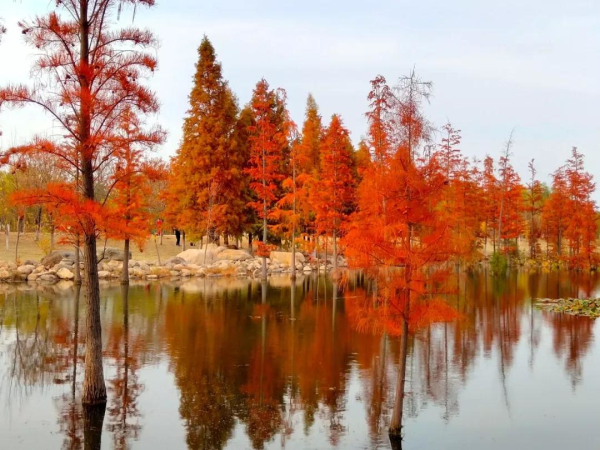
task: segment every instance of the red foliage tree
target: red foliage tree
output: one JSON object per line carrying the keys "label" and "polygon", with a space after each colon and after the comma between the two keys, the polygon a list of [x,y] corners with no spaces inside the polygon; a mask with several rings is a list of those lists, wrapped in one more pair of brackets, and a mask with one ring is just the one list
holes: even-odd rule
{"label": "red foliage tree", "polygon": [[[452,319],[456,316],[452,309],[436,294],[444,290],[447,272],[445,264],[453,254],[452,225],[437,212],[446,195],[447,181],[442,170],[438,154],[427,156],[423,145],[428,139],[428,124],[421,112],[421,102],[429,96],[431,84],[422,82],[413,74],[402,79],[395,92],[393,105],[386,108],[385,134],[373,129],[370,134],[382,137],[370,142],[378,152],[365,172],[358,190],[358,210],[352,217],[344,241],[352,266],[365,269],[375,281],[376,287],[372,294],[357,302],[353,316],[359,328],[383,330],[391,334],[401,335],[400,364],[394,409],[390,426],[390,436],[395,439],[400,437],[409,333],[427,323]],[[369,125],[373,128],[384,129],[377,119],[379,114],[375,113]],[[373,84],[374,99],[384,87],[380,80]]]}
{"label": "red foliage tree", "polygon": [[[92,2],[88,0],[56,1],[56,11],[20,24],[27,44],[35,48],[38,55],[33,71],[44,77],[44,83],[36,83],[31,87],[15,85],[0,90],[0,107],[34,105],[41,107],[63,131],[64,142],[37,138],[29,145],[9,150],[3,160],[17,154],[51,153],[73,168],[80,183],[49,186],[47,192],[41,193],[39,202],[51,203],[65,215],[55,215],[57,220],[77,226],[84,239],[84,261],[86,309],[86,365],[82,399],[85,404],[106,403],[106,389],[103,375],[99,288],[96,248],[98,234],[111,216],[108,207],[96,198],[97,180],[104,167],[114,161],[114,144],[120,140],[118,128],[127,110],[136,115],[154,113],[158,110],[158,104],[152,92],[141,84],[141,79],[156,69],[157,62],[151,53],[139,50],[152,48],[156,41],[150,32],[130,27],[118,30],[110,26],[124,4],[134,7],[154,5],[154,0],[100,0]],[[142,141],[159,141],[162,135],[159,130],[152,130],[138,134]]]}
{"label": "red foliage tree", "polygon": [[528,225],[527,234],[529,245],[530,258],[534,259],[540,255],[540,249],[539,240],[541,236],[541,228],[540,217],[544,202],[544,188],[541,182],[536,179],[536,171],[533,158],[528,165],[530,177],[525,194],[526,211],[528,216]]}
{"label": "red foliage tree", "polygon": [[353,163],[353,151],[348,132],[338,115],[333,115],[329,126],[324,133],[321,154],[321,173],[314,199],[317,228],[327,236],[331,236],[333,241],[333,264],[334,272],[337,268],[337,240],[341,227],[346,220],[351,209],[354,195],[354,186],[355,180],[351,170]]}
{"label": "red foliage tree", "polygon": [[[271,90],[266,80],[262,79],[257,84],[254,90],[251,105],[255,123],[250,128],[250,158],[248,166],[245,170],[251,178],[250,187],[255,196],[255,200],[250,202],[249,206],[256,210],[263,223],[263,244],[267,242],[268,231],[267,226],[269,213],[276,200],[279,184],[285,177],[282,172],[282,168],[289,130],[289,124],[285,123],[281,124],[281,109],[285,110],[285,92],[281,90]],[[267,277],[266,257],[263,256],[262,273],[263,278]]]}

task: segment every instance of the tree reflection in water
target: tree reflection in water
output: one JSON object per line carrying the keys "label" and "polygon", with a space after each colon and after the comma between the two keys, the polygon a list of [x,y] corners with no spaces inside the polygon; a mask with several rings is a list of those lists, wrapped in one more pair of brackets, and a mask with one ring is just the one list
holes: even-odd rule
{"label": "tree reflection in water", "polygon": [[[63,449],[99,448],[101,438],[113,449],[148,446],[143,426],[157,411],[145,411],[140,399],[161,389],[143,372],[147,364],[169,371],[179,392],[179,414],[185,430],[185,441],[189,449],[209,449],[240,445],[259,449],[267,447],[307,447],[318,441],[320,446],[346,448],[352,440],[358,417],[366,426],[361,446],[385,447],[396,379],[399,340],[386,335],[358,334],[351,320],[352,301],[370,292],[362,277],[351,278],[343,289],[324,278],[314,275],[291,282],[275,276],[268,284],[244,279],[193,280],[185,282],[132,285],[127,291],[111,285],[103,288],[102,319],[104,325],[109,401],[106,411],[84,410],[80,404],[81,367],[83,360],[79,296],[72,286],[45,287],[40,291],[9,287],[0,289],[0,397],[12,411],[16,399],[53,397]],[[483,274],[461,275],[461,293],[447,299],[464,317],[461,321],[429,326],[409,341],[406,414],[418,421],[422,410],[433,409],[442,422],[451,423],[460,413],[461,393],[470,386],[478,362],[490,360],[495,367],[499,395],[508,409],[515,403],[513,367],[522,354],[516,347],[526,345],[526,365],[534,372],[541,347],[562,365],[573,389],[583,380],[585,358],[593,346],[593,320],[538,311],[529,300],[533,297],[594,295],[599,285],[597,275],[557,273],[510,273],[505,279],[494,279]],[[547,342],[541,336],[550,333]]]}

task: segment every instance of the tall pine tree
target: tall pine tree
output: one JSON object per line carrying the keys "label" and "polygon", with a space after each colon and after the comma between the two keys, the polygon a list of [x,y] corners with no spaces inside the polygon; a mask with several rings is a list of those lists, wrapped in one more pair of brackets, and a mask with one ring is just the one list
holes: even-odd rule
{"label": "tall pine tree", "polygon": [[215,240],[221,233],[225,238],[226,243],[229,235],[241,235],[244,225],[242,219],[245,206],[244,198],[240,194],[244,186],[244,176],[243,167],[245,156],[239,149],[234,138],[238,109],[236,99],[222,75],[221,65],[216,59],[215,51],[208,38],[204,37],[198,51],[199,56],[194,79],[194,86],[189,97],[190,105],[183,127],[183,138],[173,162],[168,192],[168,204],[167,209],[177,226],[198,236],[208,234],[210,239]]}

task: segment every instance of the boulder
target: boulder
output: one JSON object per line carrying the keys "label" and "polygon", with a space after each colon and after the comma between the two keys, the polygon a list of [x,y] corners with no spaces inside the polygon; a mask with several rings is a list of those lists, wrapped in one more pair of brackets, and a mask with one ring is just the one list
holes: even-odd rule
{"label": "boulder", "polygon": [[[41,259],[41,264],[47,267],[52,267],[60,263],[64,260],[67,260],[74,263],[76,255],[74,251],[60,250],[58,251],[53,251],[53,252]],[[84,258],[81,252],[80,253],[80,258]]]}
{"label": "boulder", "polygon": [[[125,257],[124,250],[119,248],[111,247],[107,247],[104,249],[100,249],[97,255],[98,259],[102,259],[118,261],[124,261]],[[129,258],[133,257],[130,250],[129,254]]]}
{"label": "boulder", "polygon": [[32,273],[28,275],[27,278],[28,281],[36,281],[38,277],[38,274],[36,273]]}
{"label": "boulder", "polygon": [[187,259],[183,258],[178,255],[178,256],[168,259],[162,264],[166,266],[169,265],[175,266],[178,265],[187,265]]}
{"label": "boulder", "polygon": [[186,264],[193,264],[198,265],[211,264],[216,260],[216,255],[209,249],[206,250],[206,263],[205,260],[205,250],[195,249],[189,249],[185,251],[178,254],[176,258],[180,258],[184,260]]}
{"label": "boulder", "polygon": [[[275,262],[289,266],[291,266],[292,262],[292,252],[286,252],[272,251],[270,254],[270,259]],[[300,262],[301,263],[305,263],[305,257],[301,252],[297,251],[295,254],[296,263]]]}
{"label": "boulder", "polygon": [[110,278],[111,275],[109,271],[99,271],[98,273],[98,277],[101,279],[106,279]]}
{"label": "boulder", "polygon": [[56,282],[57,280],[57,278],[55,274],[51,273],[45,273],[39,276],[39,278],[40,280],[48,282]]}
{"label": "boulder", "polygon": [[70,280],[74,278],[74,274],[68,269],[64,267],[62,268],[61,268],[56,272],[56,276],[62,280]]}
{"label": "boulder", "polygon": [[240,261],[245,261],[253,258],[248,252],[244,250],[234,249],[225,249],[217,254],[216,258],[217,260]]}
{"label": "boulder", "polygon": [[33,270],[36,268],[32,265],[22,265],[24,266],[19,266],[17,269],[17,273],[23,275],[28,275],[33,272]]}
{"label": "boulder", "polygon": [[11,273],[7,270],[0,270],[0,280],[6,280],[12,277]]}

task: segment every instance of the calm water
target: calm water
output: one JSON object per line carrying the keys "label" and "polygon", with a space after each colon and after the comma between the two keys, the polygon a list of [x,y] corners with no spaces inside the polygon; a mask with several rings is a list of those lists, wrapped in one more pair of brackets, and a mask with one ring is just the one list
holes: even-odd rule
{"label": "calm water", "polygon": [[[181,284],[135,285],[125,292],[118,286],[104,286],[102,298],[106,379],[110,396],[101,433],[87,432],[88,444],[105,449],[119,448],[154,449],[286,448],[293,449],[343,448],[389,448],[386,432],[395,387],[398,341],[389,337],[359,334],[352,330],[344,305],[352,296],[353,282],[345,292],[334,293],[331,281],[308,277],[297,281],[293,294],[288,280],[273,278],[265,295],[260,283],[246,280],[196,280]],[[519,273],[500,280],[478,275],[461,279],[461,294],[449,299],[466,317],[461,322],[431,326],[410,342],[404,449],[591,449],[600,447],[597,423],[600,413],[600,351],[594,339],[599,325],[589,319],[543,312],[532,307],[531,297],[594,296],[600,279],[586,275]],[[84,350],[82,338],[83,298],[79,303],[71,286],[63,284],[37,291],[5,286],[0,291],[0,449],[76,449],[84,447],[84,415],[79,402]]]}

